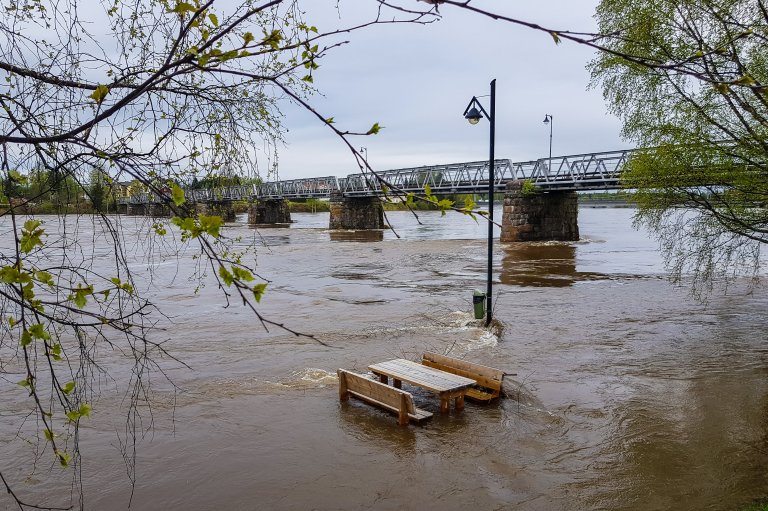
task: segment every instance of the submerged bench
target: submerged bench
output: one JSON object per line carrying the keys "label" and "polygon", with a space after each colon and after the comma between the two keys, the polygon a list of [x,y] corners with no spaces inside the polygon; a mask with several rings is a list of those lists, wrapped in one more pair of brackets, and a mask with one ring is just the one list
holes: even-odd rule
{"label": "submerged bench", "polygon": [[346,401],[351,396],[378,407],[397,413],[399,425],[406,425],[411,421],[418,422],[432,417],[432,413],[415,407],[411,393],[407,392],[376,381],[370,380],[362,376],[342,369],[338,369],[340,401]]}
{"label": "submerged bench", "polygon": [[465,394],[466,398],[476,401],[483,402],[488,402],[499,397],[502,387],[504,372],[500,370],[485,366],[429,352],[425,352],[423,356],[422,363],[423,365],[475,380],[477,385],[468,389]]}

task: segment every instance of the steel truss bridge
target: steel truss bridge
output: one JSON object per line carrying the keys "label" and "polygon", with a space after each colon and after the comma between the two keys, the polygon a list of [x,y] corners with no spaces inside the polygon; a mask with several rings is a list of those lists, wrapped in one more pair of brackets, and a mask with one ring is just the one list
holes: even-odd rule
{"label": "steel truss bridge", "polygon": [[[422,193],[428,184],[433,194],[462,193],[486,193],[489,186],[489,161],[484,161],[415,167],[377,172],[381,179],[377,179],[371,174],[352,174],[342,178],[332,176],[269,182],[258,184],[195,190],[185,190],[186,199],[193,202],[218,202],[241,200],[329,198],[332,192],[340,192],[346,197],[384,196],[387,188],[396,188],[406,192]],[[508,159],[496,159],[494,166],[494,189],[503,192],[508,181],[519,180],[530,180],[537,188],[548,191],[603,190],[619,188],[619,177],[633,150],[615,151],[554,157],[522,162],[513,162]],[[126,204],[145,204],[159,201],[158,197],[146,193],[124,198],[120,202]]]}

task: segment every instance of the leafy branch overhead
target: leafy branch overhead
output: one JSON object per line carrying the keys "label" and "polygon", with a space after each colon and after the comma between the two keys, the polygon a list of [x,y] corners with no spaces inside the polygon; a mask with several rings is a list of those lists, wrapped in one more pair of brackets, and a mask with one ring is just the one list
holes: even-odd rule
{"label": "leafy branch overhead", "polygon": [[[260,311],[270,282],[256,273],[239,241],[227,238],[221,216],[198,213],[183,190],[190,181],[218,176],[259,180],[259,170],[273,167],[284,132],[281,104],[291,100],[315,113],[308,101],[315,94],[314,81],[328,52],[346,43],[349,34],[377,25],[429,22],[434,15],[378,11],[367,21],[324,32],[304,17],[304,0],[259,0],[236,3],[210,0],[133,0],[87,5],[75,0],[61,4],[47,0],[22,0],[5,5],[0,31],[3,54],[0,65],[3,76],[0,170],[3,198],[12,204],[7,214],[10,249],[0,250],[0,299],[4,316],[0,330],[0,367],[19,367],[18,404],[35,420],[20,419],[18,439],[51,446],[36,451],[71,469],[74,489],[80,486],[79,424],[99,411],[89,377],[112,365],[103,357],[115,357],[136,377],[115,383],[127,397],[126,438],[121,440],[129,476],[134,478],[132,439],[144,432],[140,416],[151,404],[149,385],[153,371],[166,376],[159,359],[184,365],[167,352],[156,327],[168,319],[150,301],[154,262],[139,274],[142,287],[135,282],[137,264],[121,224],[106,214],[94,221],[94,232],[104,233],[89,240],[66,223],[75,217],[62,217],[62,227],[19,216],[29,205],[49,203],[62,211],[78,201],[87,201],[100,213],[113,203],[123,183],[130,182],[126,194],[144,194],[171,210],[171,220],[152,219],[144,230],[154,249],[196,247],[193,293],[211,279],[220,286],[223,307],[237,299],[265,329],[274,327],[293,335],[302,335],[281,322],[265,317]],[[15,492],[17,480],[5,486],[18,506],[36,505]],[[383,127],[378,123],[344,135],[376,135]],[[330,126],[334,119],[326,114],[319,120]]]}

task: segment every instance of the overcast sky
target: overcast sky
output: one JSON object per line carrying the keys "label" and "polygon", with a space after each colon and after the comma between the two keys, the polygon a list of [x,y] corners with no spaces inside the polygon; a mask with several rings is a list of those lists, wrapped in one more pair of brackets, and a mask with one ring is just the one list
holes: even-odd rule
{"label": "overcast sky", "polygon": [[[556,46],[550,35],[492,20],[455,8],[441,6],[441,21],[430,25],[383,25],[345,36],[351,43],[335,50],[321,61],[313,80],[323,95],[312,102],[323,115],[335,118],[338,127],[352,131],[366,131],[375,121],[386,127],[378,135],[358,138],[354,145],[367,147],[370,164],[377,170],[488,159],[488,124],[484,121],[473,127],[461,115],[473,95],[488,95],[490,79],[497,78],[497,157],[518,161],[547,157],[549,149],[549,128],[542,122],[546,113],[553,116],[553,156],[613,150],[630,147],[621,139],[619,120],[607,113],[600,89],[588,90],[589,74],[585,67],[594,55],[591,50],[565,41]],[[280,149],[279,179],[330,175],[341,176],[358,171],[347,147],[329,130],[299,108],[286,106],[287,144]],[[593,31],[596,0],[541,0],[533,3],[514,0],[487,0],[476,5],[561,30]],[[340,13],[335,10],[336,0],[313,0],[308,20],[322,31],[375,16],[376,2],[369,0],[341,0]],[[487,110],[488,98],[480,98]]]}

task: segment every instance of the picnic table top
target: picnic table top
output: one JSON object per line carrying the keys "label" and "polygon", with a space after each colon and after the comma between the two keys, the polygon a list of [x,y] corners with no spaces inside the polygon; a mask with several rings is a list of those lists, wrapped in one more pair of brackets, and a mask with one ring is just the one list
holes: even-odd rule
{"label": "picnic table top", "polygon": [[404,359],[395,359],[367,366],[369,370],[375,373],[384,375],[415,385],[419,386],[436,393],[449,392],[469,387],[476,384],[475,380],[452,374],[441,370],[428,367],[421,364]]}

